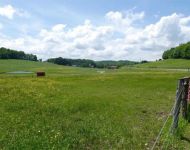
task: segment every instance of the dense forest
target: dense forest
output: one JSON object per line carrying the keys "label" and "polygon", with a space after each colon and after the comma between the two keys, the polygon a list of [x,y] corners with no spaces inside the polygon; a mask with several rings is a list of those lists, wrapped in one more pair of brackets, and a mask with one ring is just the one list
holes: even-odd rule
{"label": "dense forest", "polygon": [[26,60],[37,61],[37,56],[32,54],[26,54],[22,51],[18,51],[9,49],[2,47],[0,49],[0,59],[21,59]]}
{"label": "dense forest", "polygon": [[117,61],[95,61],[87,59],[70,59],[59,57],[60,58],[56,58],[48,59],[47,62],[49,62],[61,65],[71,66],[84,67],[101,68],[112,68],[114,66],[116,68],[118,68],[122,66],[129,65],[137,64],[137,62],[129,61],[125,60]]}
{"label": "dense forest", "polygon": [[183,44],[181,44],[178,46],[174,48],[172,48],[168,50],[166,50],[163,54],[162,58],[165,59],[172,59],[170,58],[176,59],[180,58],[185,59],[190,59],[190,42]]}

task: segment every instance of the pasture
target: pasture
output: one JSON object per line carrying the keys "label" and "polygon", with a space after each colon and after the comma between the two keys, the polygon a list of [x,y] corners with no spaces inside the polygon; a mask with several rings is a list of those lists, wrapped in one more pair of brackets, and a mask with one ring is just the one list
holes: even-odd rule
{"label": "pasture", "polygon": [[[177,79],[190,74],[184,71],[160,70],[153,70],[133,68],[124,68],[116,70],[105,70],[71,67],[65,67],[47,63],[23,61],[19,60],[0,60],[0,149],[136,149],[150,149],[153,144],[158,133],[168,115],[170,110],[174,103]],[[43,70],[47,73],[47,77],[37,78],[35,74],[19,75],[12,75],[4,73],[11,71],[39,71]],[[175,149],[188,149],[188,143],[177,138],[170,143],[170,148]],[[156,147],[161,148],[161,144]]]}
{"label": "pasture", "polygon": [[186,59],[169,59],[165,60],[154,62],[147,63],[141,64],[136,65],[136,67],[143,68],[158,68],[162,69],[160,68],[176,69],[186,69],[190,68],[190,60]]}

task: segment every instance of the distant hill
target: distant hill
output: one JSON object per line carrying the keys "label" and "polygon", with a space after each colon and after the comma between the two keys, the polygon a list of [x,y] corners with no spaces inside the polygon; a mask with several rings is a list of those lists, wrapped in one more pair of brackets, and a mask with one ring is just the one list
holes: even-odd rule
{"label": "distant hill", "polygon": [[26,60],[37,61],[37,56],[32,54],[27,54],[22,51],[20,51],[9,49],[2,47],[0,49],[0,59],[19,59]]}
{"label": "distant hill", "polygon": [[81,74],[87,74],[96,73],[97,71],[96,69],[86,68],[72,67],[59,65],[51,63],[46,62],[32,61],[23,60],[13,59],[0,59],[0,76],[5,73],[8,72],[21,71],[25,71],[34,72],[34,73],[38,71],[45,71],[47,75],[51,74],[52,75],[69,75],[69,74],[73,75],[77,74],[76,75],[83,73]]}
{"label": "distant hill", "polygon": [[174,48],[172,48],[168,50],[166,50],[163,54],[162,58],[165,59],[180,59],[178,58],[185,59],[190,59],[190,42],[183,44],[181,44],[178,46]]}
{"label": "distant hill", "polygon": [[55,68],[59,68],[59,66],[54,64],[44,62],[32,61],[25,60],[11,59],[0,59],[0,73],[3,72],[21,71],[49,71]]}
{"label": "distant hill", "polygon": [[115,61],[110,60],[104,61],[95,61],[87,59],[71,59],[59,57],[60,58],[52,58],[47,60],[47,62],[48,62],[61,65],[70,66],[84,67],[101,68],[117,68],[127,65],[133,65],[139,63],[137,62],[125,60]]}
{"label": "distant hill", "polygon": [[143,64],[139,64],[135,65],[135,67],[142,68],[161,68],[176,69],[185,69],[190,68],[190,60],[186,59],[168,59],[159,61],[145,63]]}
{"label": "distant hill", "polygon": [[60,65],[69,66],[85,67],[95,67],[96,64],[95,63],[93,60],[83,59],[71,59],[59,57],[57,58],[52,58],[47,60],[47,62],[48,62]]}
{"label": "distant hill", "polygon": [[99,68],[108,68],[112,66],[115,66],[119,68],[119,67],[132,65],[138,64],[139,62],[125,60],[121,60],[117,61],[108,60],[106,61],[96,61],[95,64],[96,62],[96,67]]}
{"label": "distant hill", "polygon": [[179,46],[172,48],[169,49],[164,52],[162,56],[163,60],[160,59],[159,61],[143,63],[144,64],[139,64],[135,65],[135,67],[146,68],[164,68],[183,69],[190,68],[190,42],[188,42],[184,44],[180,44]]}

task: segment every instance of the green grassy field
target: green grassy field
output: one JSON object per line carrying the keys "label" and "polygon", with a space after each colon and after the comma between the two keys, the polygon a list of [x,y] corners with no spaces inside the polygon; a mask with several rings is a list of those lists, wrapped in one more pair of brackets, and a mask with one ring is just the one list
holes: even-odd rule
{"label": "green grassy field", "polygon": [[[94,149],[146,149],[151,148],[160,129],[169,113],[174,102],[177,79],[189,75],[189,73],[180,71],[148,70],[127,68],[123,68],[118,70],[102,70],[60,66],[46,63],[12,60],[0,60],[0,96],[0,149]],[[37,71],[42,70],[46,71],[47,76],[43,78],[37,78],[34,74],[24,75],[19,75],[3,74],[3,72],[19,71],[17,70],[32,71]],[[181,149],[188,148],[187,142],[176,139],[176,140],[169,144],[171,149]],[[163,143],[159,143],[156,148],[161,148]],[[101,74],[100,71],[106,71]]]}
{"label": "green grassy field", "polygon": [[185,69],[190,68],[190,60],[180,59],[167,59],[169,60],[164,60],[155,62],[140,64],[136,65],[136,67],[145,68],[164,68],[179,69]]}

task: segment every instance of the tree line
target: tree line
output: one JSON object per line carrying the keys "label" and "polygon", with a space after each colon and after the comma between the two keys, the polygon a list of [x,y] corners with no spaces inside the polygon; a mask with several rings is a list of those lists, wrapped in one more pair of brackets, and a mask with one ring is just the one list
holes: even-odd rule
{"label": "tree line", "polygon": [[33,61],[37,61],[37,56],[32,54],[26,54],[22,51],[18,51],[10,49],[9,49],[2,47],[0,49],[0,59],[20,59]]}
{"label": "tree line", "polygon": [[83,67],[100,68],[109,68],[113,67],[117,68],[127,65],[133,65],[139,63],[137,62],[125,60],[115,61],[95,61],[87,59],[71,59],[59,57],[57,58],[52,58],[47,60],[47,62],[53,63],[56,64],[70,66]]}
{"label": "tree line", "polygon": [[111,68],[109,67],[114,66],[118,68],[124,66],[128,65],[128,66],[140,63],[138,62],[126,60],[112,61],[114,60],[107,60],[105,61],[96,61],[95,64],[96,62],[96,67],[99,68]]}
{"label": "tree line", "polygon": [[174,48],[172,48],[170,49],[165,51],[162,56],[163,59],[180,59],[178,58],[185,59],[190,59],[190,42],[188,42],[184,44],[181,44],[178,46]]}
{"label": "tree line", "polygon": [[[114,61],[110,60],[104,61],[96,61],[88,59],[72,59],[59,57],[57,58],[51,58],[46,61],[48,62],[60,65],[71,66],[82,67],[99,68],[111,68],[109,69],[115,68],[113,69],[118,68],[127,65],[133,65],[139,63],[139,62],[124,60]],[[18,51],[2,47],[0,49],[0,59],[21,59],[25,60],[38,61],[37,56],[32,54],[27,54],[22,51]],[[39,61],[41,61],[40,59]],[[143,63],[142,61],[141,63]]]}
{"label": "tree line", "polygon": [[93,67],[95,66],[95,62],[91,60],[85,59],[70,59],[59,57],[57,58],[51,58],[46,61],[48,62],[60,65],[71,66],[86,67]]}

